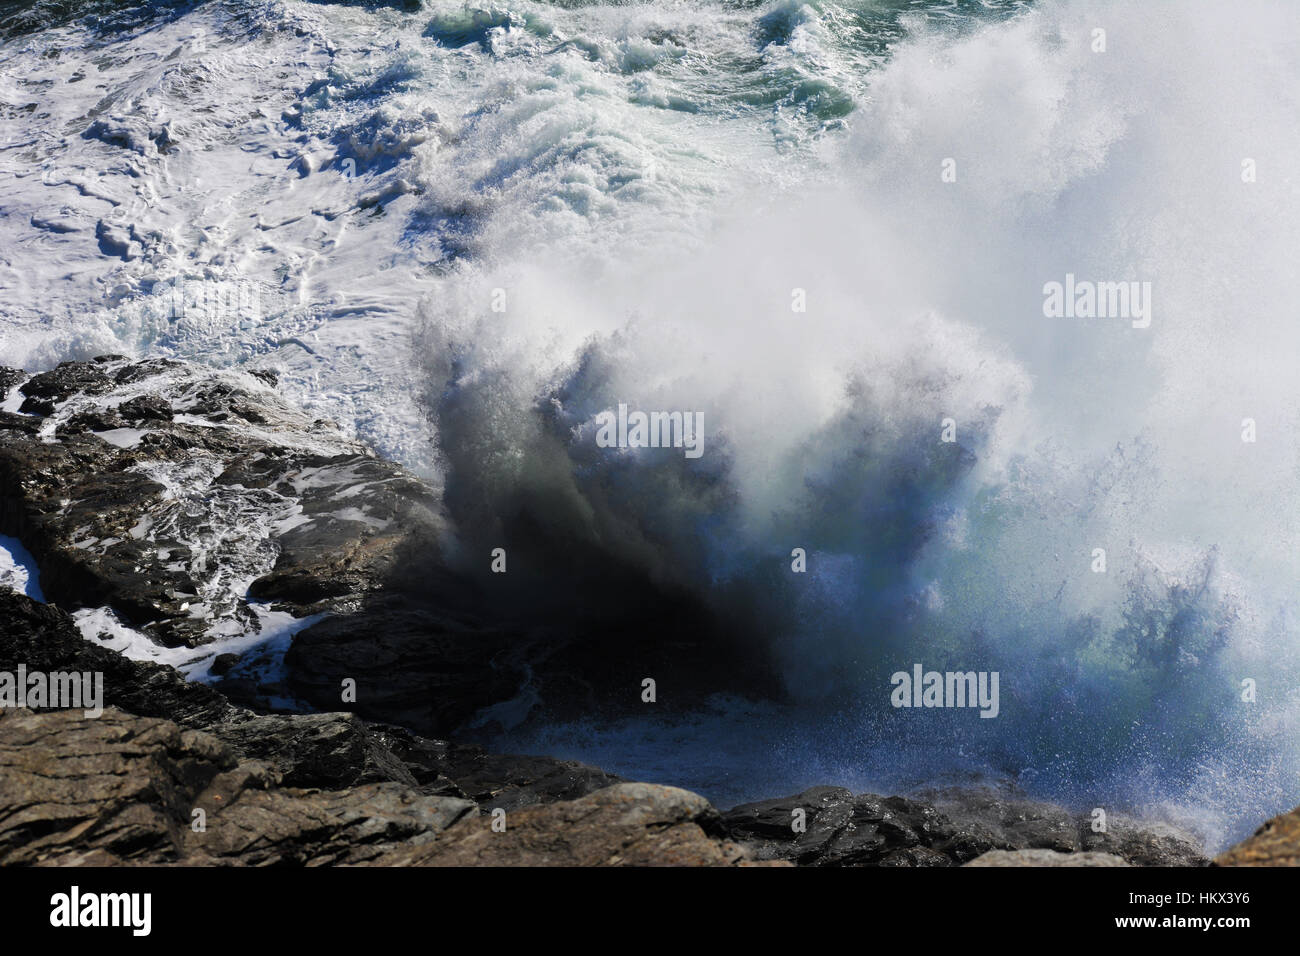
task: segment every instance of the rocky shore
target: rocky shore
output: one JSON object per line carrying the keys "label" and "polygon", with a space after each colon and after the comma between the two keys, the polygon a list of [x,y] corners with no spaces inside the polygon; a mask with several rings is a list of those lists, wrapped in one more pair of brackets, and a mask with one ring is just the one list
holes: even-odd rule
{"label": "rocky shore", "polygon": [[[696,794],[669,786],[629,781],[569,760],[491,753],[456,740],[467,723],[505,709],[554,713],[606,700],[611,686],[629,681],[608,642],[587,641],[582,626],[540,628],[502,613],[479,579],[453,569],[454,538],[426,484],[277,396],[272,375],[210,370],[177,362],[104,357],[35,375],[0,367],[0,533],[19,539],[35,558],[46,603],[0,586],[0,671],[102,673],[104,713],[89,717],[80,709],[0,708],[0,863],[12,865],[186,864],[399,865],[1201,866],[1211,862],[1189,834],[1112,814],[1103,833],[1066,809],[993,789],[952,789],[883,797],[827,787],[720,811]],[[1255,837],[1215,858],[1215,865],[1300,864],[1300,810],[1267,823]],[[648,626],[633,646],[688,682],[715,652],[707,645],[675,640],[671,656],[655,649]],[[119,654],[122,644],[159,649],[156,663]]]}

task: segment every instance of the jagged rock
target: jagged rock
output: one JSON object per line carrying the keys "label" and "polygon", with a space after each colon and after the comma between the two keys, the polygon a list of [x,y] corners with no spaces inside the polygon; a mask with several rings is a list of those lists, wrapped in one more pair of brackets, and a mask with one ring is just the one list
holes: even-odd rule
{"label": "jagged rock", "polygon": [[265,763],[286,785],[337,788],[388,781],[415,787],[428,794],[454,796],[512,809],[530,804],[574,798],[620,781],[617,777],[576,762],[543,757],[486,754],[479,748],[423,738],[401,728],[370,724],[352,714],[258,715],[234,705],[207,685],[190,682],[170,666],[130,660],[83,637],[67,613],[10,590],[0,589],[0,671],[14,672],[21,663],[31,671],[98,672],[104,674],[104,703],[136,715],[165,718],[192,729],[203,729],[225,742],[237,758]]}
{"label": "jagged rock", "polygon": [[[539,705],[589,712],[615,698],[635,704],[642,674],[655,672],[678,700],[716,686],[719,659],[706,653],[698,607],[646,587],[613,640],[596,613],[576,627],[510,621],[483,588],[446,569],[439,558],[443,523],[425,484],[279,400],[262,375],[204,370],[184,363],[106,357],[35,376],[0,368],[0,399],[19,385],[29,414],[0,413],[0,533],[17,535],[37,559],[46,595],[69,606],[111,606],[162,644],[201,646],[218,627],[257,628],[252,598],[322,618],[299,633],[285,658],[284,686],[267,686],[252,669],[266,650],[243,652],[219,684],[249,703],[291,696],[328,712],[308,715],[258,714],[162,665],[132,662],[82,637],[66,613],[0,590],[0,669],[102,671],[109,713],[98,723],[74,713],[0,713],[0,862],[430,863],[737,863],[752,858],[815,865],[947,866],[984,858],[990,851],[1112,855],[1140,865],[1197,865],[1201,851],[1185,834],[1112,815],[1103,835],[1061,808],[994,791],[934,791],[904,799],[826,788],[737,808],[721,818],[693,793],[624,783],[596,768],[542,757],[495,755],[391,726],[440,735],[465,725],[511,724]],[[1294,860],[1294,834],[1262,842],[1259,858]],[[335,714],[344,678],[357,681],[356,714]],[[505,809],[511,825],[500,835],[477,812]],[[210,819],[202,835],[189,828],[196,806]],[[806,811],[806,833],[790,828],[795,808]],[[629,570],[613,594],[637,593]]]}
{"label": "jagged rock", "polygon": [[4,401],[13,387],[24,380],[25,376],[21,371],[3,366],[0,366],[0,402]]}
{"label": "jagged rock", "polygon": [[1086,827],[1082,831],[1081,844],[1084,851],[1118,855],[1134,866],[1204,866],[1209,862],[1199,842],[1189,834],[1170,825],[1158,822],[1140,822],[1118,814],[1112,814],[1108,817],[1106,833],[1095,833]]}
{"label": "jagged rock", "polygon": [[239,662],[239,655],[232,653],[219,654],[214,658],[210,667],[210,673],[220,676],[226,673]]}
{"label": "jagged rock", "polygon": [[31,864],[66,850],[100,850],[117,858],[165,862],[177,859],[195,799],[221,772],[234,768],[234,758],[215,739],[169,722],[128,715],[110,708],[98,719],[85,718],[76,710],[37,714],[24,710],[0,710],[0,807],[0,865]]}
{"label": "jagged rock", "polygon": [[10,811],[0,815],[0,865],[58,862],[65,854],[84,864],[87,854],[97,854],[96,862],[291,864],[362,862],[404,843],[419,844],[478,808],[468,800],[420,794],[398,783],[382,782],[336,792],[279,787],[275,774],[261,763],[239,763],[231,749],[209,733],[185,730],[172,722],[138,717],[110,707],[98,720],[74,712],[0,711],[0,806]]}
{"label": "jagged rock", "polygon": [[[731,837],[750,846],[759,859],[789,859],[808,866],[917,865],[961,865],[993,851],[1044,850],[1069,854],[1100,850],[1136,865],[1193,866],[1204,865],[1204,853],[1191,837],[1165,825],[1142,826],[1127,818],[1112,814],[1108,834],[1092,834],[1089,818],[1076,818],[1063,808],[983,788],[923,791],[913,799],[854,794],[842,788],[818,787],[798,795],[739,806],[724,814],[723,823]],[[802,810],[803,831],[794,828],[795,810]]]}
{"label": "jagged rock", "polygon": [[453,781],[459,795],[466,796],[485,808],[501,808],[508,811],[539,804],[574,799],[623,781],[617,776],[578,762],[538,756],[490,754],[477,747],[431,740],[394,727],[371,725],[370,729],[380,743],[401,760],[422,787],[438,789]]}
{"label": "jagged rock", "polygon": [[1212,860],[1212,865],[1221,867],[1232,866],[1300,866],[1300,807],[1268,820],[1249,838],[1218,855]]}
{"label": "jagged rock", "polygon": [[452,796],[431,795],[394,780],[325,791],[287,787],[275,768],[259,761],[241,761],[234,748],[214,735],[109,708],[97,720],[73,711],[0,710],[0,846],[0,865],[57,863],[105,865],[128,862],[158,864],[321,865],[371,862],[388,865],[727,865],[746,861],[745,851],[717,836],[717,814],[703,797],[678,789],[645,784],[617,784],[581,798],[510,811],[506,834],[497,833],[472,801]]}
{"label": "jagged rock", "polygon": [[[511,814],[512,842],[478,848],[472,825],[457,831],[443,862],[462,859],[538,862],[548,844],[561,848],[549,861],[705,865],[742,862],[746,855],[717,837],[717,812],[694,793],[644,785],[621,790],[617,778],[581,764],[542,757],[510,757],[420,737],[400,728],[372,726],[351,714],[257,715],[232,705],[209,687],[187,683],[172,668],[128,660],[81,637],[66,613],[11,591],[0,592],[0,669],[101,670],[108,702],[180,718],[203,731],[109,706],[98,720],[76,711],[0,711],[0,864],[107,865],[125,863],[242,864],[424,863],[440,832],[497,807]],[[203,829],[194,830],[195,810],[203,811]],[[606,796],[582,804],[594,792]]]}
{"label": "jagged rock", "polygon": [[504,831],[494,830],[492,815],[463,819],[432,841],[403,847],[372,859],[372,865],[434,866],[725,866],[749,862],[744,849],[717,836],[717,813],[703,797],[678,788],[640,783],[627,783],[608,787],[575,800],[507,812]]}
{"label": "jagged rock", "polygon": [[206,831],[186,833],[184,847],[186,864],[233,862],[242,865],[308,865],[355,864],[375,859],[398,846],[426,844],[458,820],[478,812],[474,804],[463,799],[422,795],[394,783],[371,784],[335,792],[307,792],[249,787],[238,772],[217,778],[198,799],[198,807],[207,812]]}
{"label": "jagged rock", "polygon": [[964,830],[974,833],[977,841],[989,842],[998,849],[1048,849],[1066,853],[1093,852],[1117,855],[1136,866],[1204,866],[1207,861],[1202,847],[1194,835],[1163,822],[1141,821],[1115,811],[1107,814],[1105,832],[1093,832],[1091,817],[1074,814],[1057,805],[1027,799],[1020,795],[989,788],[976,787],[920,791],[916,797],[931,803]]}
{"label": "jagged rock", "polygon": [[510,656],[517,648],[518,635],[398,597],[385,596],[365,604],[357,613],[334,616],[298,634],[285,657],[286,673],[294,695],[320,708],[339,706],[341,681],[352,678],[356,683],[356,709],[367,717],[437,735],[453,731],[485,706],[514,697],[528,675],[521,662],[511,665]]}
{"label": "jagged rock", "polygon": [[258,716],[211,725],[207,730],[222,740],[242,759],[256,760],[274,768],[285,786],[342,788],[370,782],[393,781],[415,787],[416,781],[406,766],[371,735],[363,721],[350,714],[331,713],[285,716]]}
{"label": "jagged rock", "polygon": [[1048,849],[1029,849],[1012,851],[999,850],[991,851],[963,865],[971,867],[1128,867],[1132,865],[1122,857],[1113,854],[1093,852],[1082,852],[1066,853]]}
{"label": "jagged rock", "polygon": [[991,849],[1047,849],[1067,854],[1081,850],[1080,820],[1060,806],[1025,799],[994,790],[977,788],[956,788],[920,792],[917,797],[933,805],[959,828],[964,852]]}
{"label": "jagged rock", "polygon": [[[807,866],[870,866],[951,865],[964,854],[977,855],[963,843],[963,836],[949,820],[931,807],[900,797],[856,796],[844,788],[817,787],[795,796],[742,805],[723,814],[723,826],[733,839],[751,846],[758,859],[788,859]],[[794,824],[798,820],[805,829],[797,830]],[[802,819],[794,811],[803,810]]]}
{"label": "jagged rock", "polygon": [[104,674],[104,703],[141,716],[166,718],[188,727],[199,728],[232,718],[239,712],[224,697],[202,684],[189,682],[173,668],[155,663],[134,661],[85,639],[67,614],[53,605],[44,604],[11,590],[0,588],[0,671],[14,672],[21,663],[31,671],[56,672],[98,672]]}
{"label": "jagged rock", "polygon": [[[435,568],[442,527],[431,490],[395,464],[383,461],[330,425],[311,419],[279,398],[263,377],[169,361],[132,362],[116,356],[71,363],[22,381],[25,415],[0,414],[0,532],[18,536],[35,558],[49,599],[71,607],[110,605],[134,626],[169,646],[202,645],[223,627],[257,628],[248,598],[275,600],[300,613],[323,610],[322,601],[356,598],[384,587],[396,564],[411,560]],[[11,385],[26,376],[6,369],[3,379]]]}
{"label": "jagged rock", "polygon": [[26,398],[19,410],[32,414],[51,415],[59,403],[79,393],[93,395],[109,391],[114,383],[97,362],[64,362],[52,370],[32,377],[18,389]]}
{"label": "jagged rock", "polygon": [[162,422],[171,421],[174,416],[174,411],[169,402],[157,395],[141,395],[120,404],[117,409],[118,414],[126,421],[137,423],[155,421]]}

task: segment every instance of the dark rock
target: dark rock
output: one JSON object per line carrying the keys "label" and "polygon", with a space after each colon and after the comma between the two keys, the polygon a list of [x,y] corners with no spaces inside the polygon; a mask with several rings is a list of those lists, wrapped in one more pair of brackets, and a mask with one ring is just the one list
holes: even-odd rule
{"label": "dark rock", "polygon": [[1016,795],[985,788],[954,788],[935,791],[923,791],[917,796],[931,803],[953,821],[959,829],[960,854],[968,859],[991,849],[1047,849],[1067,853],[1077,852],[1082,848],[1080,836],[1081,821],[1060,806],[1024,799]]}
{"label": "dark rock", "polygon": [[285,786],[341,789],[365,783],[390,781],[416,788],[416,780],[403,763],[383,746],[382,739],[371,733],[364,722],[350,714],[332,713],[288,716],[272,715],[236,719],[208,726],[207,730],[228,745],[241,759],[256,760],[274,769]]}
{"label": "dark rock", "polygon": [[1119,856],[1134,866],[1180,867],[1185,866],[1197,867],[1207,865],[1208,861],[1203,848],[1195,838],[1182,830],[1166,824],[1138,821],[1119,814],[1112,814],[1108,817],[1106,832],[1093,833],[1085,820],[1081,830],[1081,847],[1086,851]]}
{"label": "dark rock", "polygon": [[820,866],[921,865],[953,865],[966,850],[960,843],[961,834],[951,822],[932,807],[900,797],[856,796],[842,788],[818,787],[795,796],[739,806],[723,815],[723,827],[733,839],[752,846],[758,859],[790,859],[802,865]]}
{"label": "dark rock", "polygon": [[[1039,850],[1070,854],[1101,849],[1136,865],[1195,866],[1204,864],[1204,855],[1192,837],[1164,824],[1140,825],[1123,816],[1111,815],[1109,834],[1091,834],[1090,819],[1077,818],[1059,806],[1025,799],[986,788],[956,789],[923,792],[914,799],[853,794],[841,788],[819,787],[794,796],[742,805],[723,814],[723,825],[731,838],[750,846],[758,859],[787,859],[809,866],[920,865],[962,865],[993,851]],[[803,830],[795,829],[796,811],[801,809]]]}
{"label": "dark rock", "polygon": [[577,798],[622,781],[619,777],[582,763],[540,756],[490,754],[475,746],[456,744],[420,737],[400,728],[376,724],[368,726],[375,739],[404,764],[419,786],[438,792],[454,782],[456,793],[473,800],[481,806],[511,810],[527,806]]}
{"label": "dark rock", "polygon": [[0,403],[5,400],[13,386],[23,381],[26,377],[25,373],[20,370],[11,368],[4,366],[0,366]]}
{"label": "dark rock", "polygon": [[[758,687],[750,654],[720,639],[725,631],[698,600],[647,580],[643,571],[578,544],[563,549],[572,567],[588,568],[572,585],[586,598],[544,597],[548,589],[528,574],[489,575],[484,581],[448,567],[443,555],[446,523],[433,489],[396,465],[379,459],[330,424],[310,419],[267,387],[268,376],[210,369],[168,360],[141,362],[106,356],[93,362],[68,363],[20,386],[45,405],[41,435],[30,417],[0,413],[0,533],[18,536],[36,560],[46,597],[66,607],[111,607],[126,623],[166,646],[200,648],[221,634],[259,629],[261,601],[299,617],[321,614],[293,639],[281,683],[261,683],[269,668],[236,667],[225,674],[221,691],[251,707],[268,708],[277,700],[297,700],[327,711],[342,707],[341,682],[355,680],[359,696],[347,706],[367,719],[405,725],[432,737],[474,732],[482,738],[540,715],[558,719],[640,709],[640,681],[652,673],[665,690],[660,708],[685,710],[720,690]],[[530,564],[527,541],[539,539],[522,518],[508,532],[519,540],[519,561]]]}
{"label": "dark rock", "polygon": [[352,714],[258,715],[233,704],[212,687],[188,681],[170,666],[130,660],[83,637],[67,613],[7,589],[0,589],[0,671],[15,672],[20,664],[30,671],[98,672],[104,674],[104,704],[136,715],[168,719],[190,729],[203,729],[224,741],[238,758],[262,762],[288,785],[339,788],[374,782],[398,782],[432,795],[454,796],[509,809],[581,796],[620,781],[617,777],[579,763],[545,757],[486,754],[480,748],[424,738],[401,728],[369,724]]}
{"label": "dark rock", "polygon": [[211,673],[215,675],[222,675],[226,673],[239,662],[239,654],[226,653],[224,654],[219,654],[214,658],[210,668]]}
{"label": "dark rock", "polygon": [[332,616],[298,634],[285,657],[286,672],[295,695],[321,709],[340,707],[344,679],[356,681],[356,699],[348,705],[363,716],[437,735],[451,732],[488,704],[509,699],[518,693],[526,675],[521,662],[512,664],[510,657],[518,650],[520,635],[416,605],[398,596],[382,596],[355,613]]}
{"label": "dark rock", "polygon": [[171,421],[174,413],[171,404],[159,395],[142,395],[122,403],[117,409],[122,418],[130,422]]}
{"label": "dark rock", "polygon": [[1117,855],[1136,866],[1204,866],[1207,861],[1202,846],[1193,835],[1166,823],[1136,820],[1119,812],[1112,812],[1107,815],[1105,832],[1093,832],[1091,817],[1073,814],[1061,807],[990,788],[957,788],[945,790],[921,791],[918,796],[949,816],[963,832],[972,835],[972,849],[990,842],[997,850],[1046,849],[1069,853],[1085,851]]}
{"label": "dark rock", "polygon": [[30,671],[57,672],[98,672],[104,675],[104,703],[141,716],[164,718],[188,727],[203,727],[232,717],[236,711],[225,698],[203,685],[187,681],[175,669],[159,664],[134,661],[85,639],[67,614],[52,605],[42,604],[14,591],[0,588],[0,671],[14,672],[22,664]]}
{"label": "dark rock", "polygon": [[73,435],[85,432],[105,431],[125,427],[126,423],[118,413],[111,409],[97,409],[72,415],[68,419],[57,426],[55,434],[61,439],[65,439]]}
{"label": "dark rock", "polygon": [[131,385],[147,379],[156,377],[171,370],[176,370],[185,368],[185,363],[176,360],[166,359],[148,359],[137,362],[124,364],[117,368],[113,375],[114,381],[118,386]]}
{"label": "dark rock", "polygon": [[266,489],[296,501],[304,520],[277,537],[281,552],[275,566],[250,587],[251,596],[309,606],[326,599],[367,593],[391,578],[403,563],[422,559],[430,569],[438,566],[437,545],[443,526],[435,514],[429,488],[391,464],[366,455],[350,454],[333,456],[298,456],[287,469],[284,462],[268,458],[239,460],[216,480],[221,484]]}
{"label": "dark rock", "polygon": [[26,398],[19,407],[21,413],[45,417],[53,414],[57,404],[54,400],[35,396]]}
{"label": "dark rock", "polygon": [[24,383],[19,390],[27,398],[20,410],[25,412],[44,415],[52,414],[57,404],[80,393],[93,395],[109,391],[114,383],[95,362],[64,362],[51,371],[35,375]]}
{"label": "dark rock", "polygon": [[[240,582],[255,579],[252,595],[287,603],[298,613],[323,610],[322,602],[355,598],[383,587],[399,560],[418,560],[434,566],[442,527],[430,490],[407,473],[287,405],[257,377],[167,361],[135,363],[106,356],[94,362],[67,363],[23,383],[21,389],[54,424],[55,442],[44,441],[16,415],[0,415],[0,532],[18,536],[35,557],[49,599],[72,607],[110,605],[131,624],[170,646],[201,646],[217,628],[258,626]],[[106,440],[97,434],[130,424],[143,430]]]}

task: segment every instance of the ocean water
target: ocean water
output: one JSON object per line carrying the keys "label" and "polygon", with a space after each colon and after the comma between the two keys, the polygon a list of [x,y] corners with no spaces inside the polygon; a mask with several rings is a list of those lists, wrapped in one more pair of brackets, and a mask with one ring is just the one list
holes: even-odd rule
{"label": "ocean water", "polygon": [[[105,351],[276,369],[289,396],[418,471],[442,490],[465,564],[478,564],[521,513],[557,549],[573,539],[701,599],[784,676],[780,703],[720,697],[697,715],[519,728],[502,745],[579,757],[629,776],[685,784],[724,804],[828,782],[884,791],[947,781],[1011,781],[1035,795],[1162,816],[1195,827],[1216,847],[1300,801],[1300,633],[1297,628],[1300,326],[1293,286],[1300,241],[1300,8],[1284,0],[1224,3],[1038,2],[440,2],[376,5],[232,1],[199,3],[23,3],[0,8],[0,363],[36,370]],[[1001,713],[890,707],[890,674],[912,668],[999,671]],[[599,448],[596,415],[618,406],[703,413],[704,454]],[[1067,279],[1151,283],[1146,318],[1047,318],[1043,285]],[[805,549],[807,573],[791,572],[792,549]]]}

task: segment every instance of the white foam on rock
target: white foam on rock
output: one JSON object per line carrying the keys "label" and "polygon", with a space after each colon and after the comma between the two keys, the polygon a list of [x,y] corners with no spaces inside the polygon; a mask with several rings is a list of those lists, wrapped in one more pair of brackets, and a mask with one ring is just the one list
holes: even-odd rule
{"label": "white foam on rock", "polygon": [[151,432],[146,429],[130,428],[126,427],[96,432],[92,433],[118,448],[127,449],[133,448],[138,445],[143,438]]}
{"label": "white foam on rock", "polygon": [[220,678],[210,670],[217,656],[230,653],[257,658],[258,664],[252,676],[269,683],[277,681],[282,677],[283,659],[295,634],[321,620],[324,615],[317,614],[299,618],[261,602],[250,601],[249,606],[255,616],[249,627],[231,626],[217,631],[213,642],[196,647],[167,647],[156,642],[145,633],[125,623],[117,613],[107,607],[77,610],[72,616],[83,637],[134,660],[158,663],[174,667],[191,680],[210,683]]}
{"label": "white foam on rock", "polygon": [[12,536],[0,535],[0,588],[9,588],[38,601],[45,601],[40,585],[39,574],[35,560],[23,545],[20,540]]}

